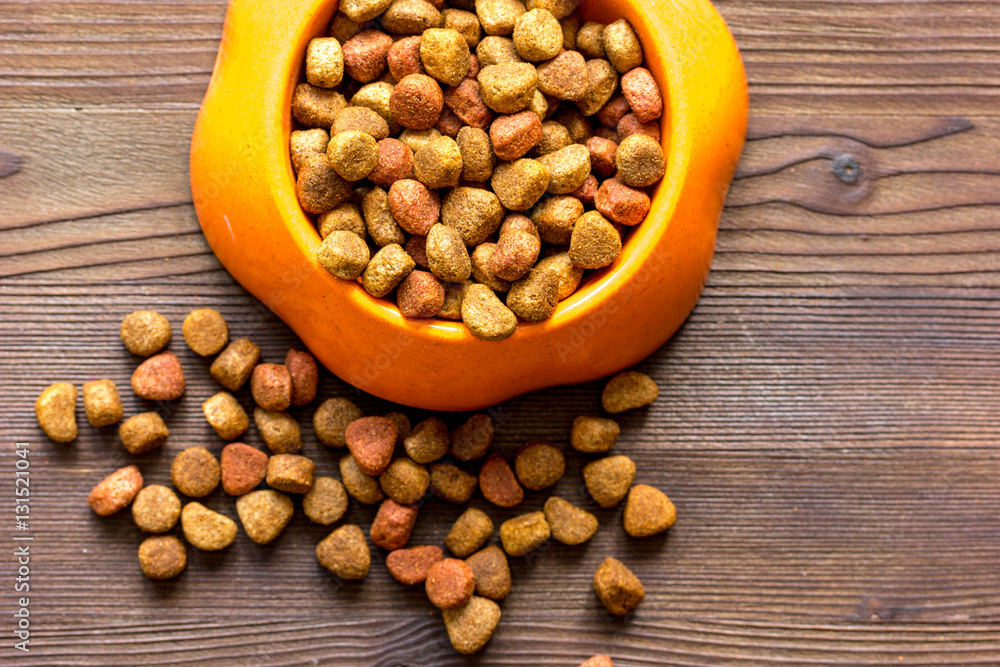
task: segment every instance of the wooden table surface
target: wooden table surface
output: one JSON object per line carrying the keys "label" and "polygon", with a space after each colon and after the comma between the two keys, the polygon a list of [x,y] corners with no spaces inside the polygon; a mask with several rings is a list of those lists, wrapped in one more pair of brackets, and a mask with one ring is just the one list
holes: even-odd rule
{"label": "wooden table surface", "polygon": [[[317,566],[312,548],[327,531],[298,515],[284,535],[269,547],[254,546],[243,534],[224,554],[191,552],[188,570],[176,581],[155,584],[141,576],[134,556],[140,537],[127,514],[98,520],[85,505],[92,484],[127,461],[113,430],[86,426],[72,446],[50,444],[33,421],[33,399],[50,382],[112,378],[125,388],[135,362],[116,338],[122,315],[139,308],[157,309],[178,326],[189,309],[211,305],[276,361],[296,338],[222,270],[198,231],[187,178],[188,137],[213,64],[225,8],[224,0],[1,1],[0,6],[0,443],[0,665],[567,665],[604,651],[620,666],[786,664],[1000,665],[1000,16],[998,1],[904,2],[889,0],[721,0],[717,3],[742,48],[751,88],[750,139],[723,216],[714,267],[702,300],[681,333],[640,367],[658,380],[662,396],[651,409],[624,416],[620,450],[637,460],[640,480],[662,487],[677,504],[680,520],[665,538],[638,543],[624,539],[618,511],[599,512],[603,528],[585,549],[553,545],[513,564],[515,584],[497,634],[482,655],[464,660],[451,651],[440,619],[419,590],[405,590],[389,577],[377,552],[371,575],[361,584],[341,585]],[[600,386],[596,383],[525,396],[494,409],[505,451],[532,437],[565,442],[573,415],[597,410]],[[215,391],[204,362],[175,342],[190,382],[185,399],[164,409],[172,434],[166,450],[139,461],[149,482],[166,482],[172,452],[198,443],[218,447],[200,416],[200,402]],[[31,443],[30,654],[14,651],[14,441]],[[617,623],[604,612],[590,587],[594,567],[609,553],[629,563],[646,584],[647,599],[634,618]],[[414,539],[439,541],[459,509],[431,501]],[[336,457],[316,444],[304,409],[306,448],[324,474],[334,471]],[[575,457],[558,493],[586,504]],[[832,166],[849,155],[861,166],[857,183],[841,182]],[[327,375],[320,395],[355,396],[349,386]],[[206,503],[234,515],[231,501],[217,493]],[[388,404],[360,395],[366,411],[387,411]],[[354,506],[349,518],[367,526],[372,512]],[[127,415],[145,407],[125,391]]]}

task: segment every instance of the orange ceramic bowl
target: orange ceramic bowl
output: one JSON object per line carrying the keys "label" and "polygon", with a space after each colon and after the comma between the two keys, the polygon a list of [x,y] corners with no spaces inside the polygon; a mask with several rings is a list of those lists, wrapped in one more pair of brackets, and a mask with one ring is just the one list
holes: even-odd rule
{"label": "orange ceramic bowl", "polygon": [[681,326],[699,297],[709,271],[719,216],[744,141],[748,104],[744,69],[731,34],[708,0],[585,0],[580,9],[583,17],[608,23],[623,16],[635,27],[643,45],[647,65],[664,91],[663,145],[668,159],[667,174],[656,188],[648,218],[628,235],[620,258],[611,267],[592,273],[576,293],[560,303],[551,319],[537,324],[520,323],[514,336],[498,343],[475,339],[461,322],[404,318],[390,300],[371,298],[357,283],[333,278],[315,259],[321,238],[297,202],[288,145],[292,124],[290,102],[295,85],[301,80],[304,52],[309,39],[323,34],[337,6],[330,0],[231,0],[214,72],[195,127],[191,151],[191,182],[196,211],[208,242],[224,266],[245,287],[286,322],[329,370],[366,392],[413,407],[454,411],[478,409],[536,389],[597,379],[636,364],[656,350]]}

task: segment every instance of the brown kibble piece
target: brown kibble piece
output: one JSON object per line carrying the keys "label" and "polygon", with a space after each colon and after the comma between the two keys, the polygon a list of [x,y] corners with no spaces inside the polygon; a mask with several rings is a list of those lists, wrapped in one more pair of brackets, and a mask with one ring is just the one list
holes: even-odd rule
{"label": "brown kibble piece", "polygon": [[431,463],[443,457],[447,453],[450,446],[450,436],[448,428],[440,418],[430,417],[419,422],[405,439],[403,443],[407,454],[415,463],[424,464]]}
{"label": "brown kibble piece", "polygon": [[591,496],[601,507],[608,509],[614,507],[624,499],[627,494],[636,474],[636,467],[633,461],[624,455],[618,455],[596,460],[586,465],[583,470],[583,476],[586,487]]}
{"label": "brown kibble piece", "polygon": [[297,406],[306,405],[314,400],[317,392],[318,384],[318,368],[315,358],[307,352],[290,349],[286,354],[285,365],[290,375],[292,390],[291,404]]}
{"label": "brown kibble piece", "polygon": [[527,0],[526,6],[528,10],[539,9],[544,9],[552,13],[557,20],[568,19],[562,23],[572,23],[572,18],[568,18],[574,11],[581,0]]}
{"label": "brown kibble piece", "polygon": [[461,320],[461,305],[464,298],[465,291],[472,282],[467,280],[457,283],[445,283],[445,299],[441,309],[438,314],[438,318],[452,320]]}
{"label": "brown kibble piece", "polygon": [[417,235],[413,235],[406,242],[404,249],[414,261],[417,266],[425,269],[429,268],[429,262],[426,255],[426,236]]}
{"label": "brown kibble piece", "polygon": [[594,586],[598,596],[609,612],[616,616],[624,616],[635,610],[644,599],[644,591],[640,580],[622,563],[618,560],[613,558],[607,558],[597,570],[594,576]]}
{"label": "brown kibble piece", "polygon": [[599,184],[596,178],[591,174],[580,188],[572,193],[571,196],[575,197],[582,203],[587,206],[593,205],[596,193],[598,190]]}
{"label": "brown kibble piece", "polygon": [[344,69],[344,62],[341,44],[336,38],[321,38],[311,39],[307,46],[305,64],[306,62],[306,77],[309,84],[324,88],[333,88],[339,85],[343,79]]}
{"label": "brown kibble piece", "polygon": [[376,245],[383,247],[394,244],[398,245],[405,242],[405,234],[392,217],[387,191],[379,187],[375,187],[363,196],[362,207],[367,231]]}
{"label": "brown kibble piece", "polygon": [[266,483],[274,489],[288,493],[303,494],[307,493],[313,486],[315,471],[315,463],[307,457],[294,454],[275,454],[269,458],[266,475]]}
{"label": "brown kibble piece", "polygon": [[398,549],[389,553],[386,558],[386,566],[392,576],[398,581],[406,585],[412,585],[425,582],[432,566],[444,558],[442,550],[438,546],[422,545],[408,548]]}
{"label": "brown kibble piece", "polygon": [[535,157],[549,154],[567,146],[572,143],[568,130],[564,126],[557,122],[553,121],[546,121],[542,123],[542,138],[528,154]]}
{"label": "brown kibble piece", "polygon": [[496,276],[491,269],[491,260],[496,250],[497,244],[487,242],[477,245],[471,256],[472,264],[472,276],[476,282],[486,285],[495,292],[499,293],[508,291],[511,283]]}
{"label": "brown kibble piece", "polygon": [[348,181],[355,182],[367,177],[378,167],[379,153],[376,139],[367,133],[358,131],[343,131],[332,136],[327,149],[327,157],[330,163],[340,176]]}
{"label": "brown kibble piece", "polygon": [[431,128],[436,124],[444,104],[444,98],[439,84],[431,77],[425,74],[410,74],[405,77],[394,87],[389,104],[394,118],[404,127],[416,130],[423,130]]}
{"label": "brown kibble piece", "polygon": [[186,496],[200,498],[209,494],[218,486],[221,480],[221,467],[215,456],[204,447],[197,446],[185,449],[177,454],[171,466],[171,480],[175,488]]}
{"label": "brown kibble piece", "polygon": [[335,276],[342,279],[353,280],[362,274],[370,261],[370,252],[368,246],[360,236],[350,231],[335,230],[330,232],[323,240],[317,253],[317,260],[321,266]]}
{"label": "brown kibble piece", "polygon": [[232,443],[223,448],[221,455],[221,480],[224,491],[229,495],[238,496],[248,493],[260,485],[266,475],[268,464],[268,455],[264,452],[243,443]]}
{"label": "brown kibble piece", "polygon": [[602,36],[602,42],[608,59],[620,73],[625,73],[642,65],[643,59],[642,47],[632,27],[626,19],[620,19],[605,27]]}
{"label": "brown kibble piece", "polygon": [[607,60],[599,59],[586,61],[586,67],[588,78],[587,93],[576,103],[584,116],[592,116],[602,109],[611,98],[618,86],[618,75],[614,68]]}
{"label": "brown kibble piece", "polygon": [[538,143],[542,136],[542,126],[539,117],[531,111],[524,111],[511,115],[501,115],[490,125],[490,137],[495,154],[499,159],[507,161],[514,160],[523,156]]}
{"label": "brown kibble piece", "polygon": [[379,483],[385,495],[400,504],[407,505],[416,503],[426,494],[430,481],[429,473],[423,466],[406,457],[401,457],[394,460],[379,477]]}
{"label": "brown kibble piece", "polygon": [[590,155],[590,161],[593,172],[599,176],[606,178],[611,176],[616,172],[615,157],[617,149],[617,144],[613,141],[595,136],[588,140],[586,145]]}
{"label": "brown kibble piece", "polygon": [[120,330],[121,339],[126,348],[132,353],[141,356],[149,356],[158,352],[167,346],[171,339],[171,330],[169,322],[164,316],[154,311],[140,310],[129,314],[123,319]]}
{"label": "brown kibble piece", "polygon": [[487,36],[480,41],[476,47],[476,55],[479,62],[480,69],[493,65],[523,62],[511,38],[499,36]]}
{"label": "brown kibble piece", "polygon": [[363,24],[375,18],[387,10],[394,0],[345,0],[339,4],[339,11],[341,12],[352,21],[358,24]]}
{"label": "brown kibble piece", "polygon": [[413,154],[410,148],[397,139],[389,137],[378,142],[379,155],[377,167],[369,176],[370,180],[377,185],[387,188],[397,181],[402,179],[411,178],[413,173]]}
{"label": "brown kibble piece", "polygon": [[225,319],[218,311],[208,308],[192,310],[185,318],[182,325],[183,338],[190,349],[200,356],[210,356],[218,353],[227,345],[229,338],[228,324]]}
{"label": "brown kibble piece", "polygon": [[578,101],[584,98],[588,89],[588,73],[584,57],[576,51],[566,51],[550,61],[537,65],[538,89],[543,93],[559,100]]}
{"label": "brown kibble piece", "polygon": [[618,172],[616,178],[626,185],[634,187],[645,187],[653,184],[662,178],[665,172],[666,164],[662,148],[659,142],[650,137],[643,134],[633,134],[622,140],[615,155],[615,161]]}
{"label": "brown kibble piece", "polygon": [[460,558],[467,557],[479,550],[489,539],[494,531],[494,524],[486,513],[476,508],[469,508],[455,521],[445,539],[445,546],[453,553]]}
{"label": "brown kibble piece", "polygon": [[562,51],[563,41],[563,34],[561,26],[555,16],[546,9],[532,9],[518,17],[512,34],[512,38],[519,55],[526,60],[533,62],[546,61],[554,58]]}
{"label": "brown kibble piece", "polygon": [[381,475],[389,466],[397,439],[398,429],[392,421],[384,417],[371,416],[359,418],[348,425],[345,431],[345,437],[346,443],[360,470],[368,475]]}
{"label": "brown kibble piece", "polygon": [[301,206],[307,213],[322,214],[344,203],[350,195],[351,183],[343,178],[338,174],[325,155],[313,156],[307,159],[298,172],[296,187],[297,196]]}
{"label": "brown kibble piece", "polygon": [[340,458],[339,468],[344,486],[350,495],[361,503],[370,505],[382,501],[384,497],[377,478],[366,474],[361,470],[353,456],[348,454]]}
{"label": "brown kibble piece", "polygon": [[468,74],[471,63],[469,46],[464,36],[456,30],[447,28],[432,28],[424,31],[421,37],[420,54],[423,65],[428,74],[448,86],[458,86]]}
{"label": "brown kibble piece", "polygon": [[399,136],[399,140],[405,144],[415,153],[425,146],[431,141],[441,137],[441,132],[434,128],[430,128],[425,130],[404,129]]}
{"label": "brown kibble piece", "polygon": [[501,617],[501,611],[498,603],[483,597],[473,596],[468,603],[459,607],[443,610],[442,615],[451,642],[454,649],[461,654],[469,655],[479,652],[489,641],[495,632]]}
{"label": "brown kibble piece", "polygon": [[261,408],[271,411],[282,411],[290,407],[292,387],[290,374],[285,366],[277,364],[263,363],[257,365],[252,372],[251,383],[251,390],[254,400]]}
{"label": "brown kibble piece", "polygon": [[132,454],[143,454],[162,446],[169,435],[169,431],[161,416],[155,412],[149,412],[136,415],[124,421],[119,428],[119,437],[126,450]]}
{"label": "brown kibble piece", "polygon": [[293,416],[285,412],[268,411],[258,407],[254,411],[254,420],[260,435],[271,452],[277,454],[298,452],[301,448],[301,428]]}
{"label": "brown kibble piece", "polygon": [[551,119],[561,124],[568,130],[572,143],[585,144],[587,140],[593,136],[593,131],[590,120],[577,110],[564,104],[559,110]]}
{"label": "brown kibble piece", "polygon": [[564,246],[570,243],[573,226],[577,220],[584,212],[584,206],[577,198],[570,196],[556,196],[543,199],[534,210],[532,217],[532,221],[535,225],[541,238],[544,242],[559,246]]}
{"label": "brown kibble piece", "polygon": [[442,224],[435,224],[428,233],[425,248],[429,267],[434,276],[448,282],[460,282],[468,279],[471,273],[471,261],[462,236],[458,229]]}
{"label": "brown kibble piece", "polygon": [[366,577],[370,568],[370,551],[363,532],[358,525],[349,524],[339,527],[333,531],[316,546],[316,554],[318,562],[333,574],[345,580],[360,580]]}
{"label": "brown kibble piece", "polygon": [[591,172],[590,152],[585,145],[577,144],[572,144],[563,148],[538,158],[538,161],[547,167],[549,172],[548,192],[555,194],[569,194],[581,186]]}
{"label": "brown kibble piece", "polygon": [[425,588],[429,601],[440,609],[451,609],[465,604],[470,600],[475,590],[475,576],[471,568],[462,560],[451,558],[445,558],[433,564],[427,573]]}
{"label": "brown kibble piece", "polygon": [[401,505],[390,499],[386,499],[381,504],[371,527],[370,534],[371,540],[375,545],[390,551],[404,547],[408,541],[417,518],[417,508],[413,506],[407,506]]}
{"label": "brown kibble piece", "polygon": [[393,243],[383,247],[373,256],[362,274],[362,284],[365,290],[373,296],[378,297],[384,296],[393,290],[414,268],[415,264],[399,244]]}
{"label": "brown kibble piece", "polygon": [[131,503],[143,486],[143,478],[136,465],[130,465],[117,470],[106,477],[93,488],[88,497],[88,504],[95,513],[100,516],[109,516],[123,509]]}
{"label": "brown kibble piece", "polygon": [[381,18],[382,27],[389,32],[398,35],[419,35],[428,29],[438,27],[442,21],[441,14],[434,5],[424,0],[396,0],[389,7]]}
{"label": "brown kibble piece", "polygon": [[411,234],[426,235],[430,229],[438,220],[440,215],[441,203],[437,194],[422,183],[413,179],[396,180],[390,187],[388,193],[391,210],[394,218],[401,228]]}
{"label": "brown kibble piece", "polygon": [[503,221],[504,211],[499,198],[493,193],[485,189],[476,187],[456,187],[444,199],[441,215],[442,225],[456,229],[460,234],[462,240],[467,247],[474,247],[487,240],[499,227]]}
{"label": "brown kibble piece", "polygon": [[500,300],[493,291],[485,285],[473,284],[468,287],[463,297],[461,308],[462,320],[474,336],[486,340],[496,341],[503,340],[511,336],[515,332],[517,324],[517,318]]}
{"label": "brown kibble piece", "polygon": [[501,64],[486,66],[481,69],[477,78],[480,87],[479,92],[484,103],[491,109],[499,113],[516,113],[527,108],[532,101],[537,85],[537,72],[531,63],[501,63]]}
{"label": "brown kibble piece", "polygon": [[573,265],[567,251],[546,257],[539,261],[534,270],[540,273],[547,274],[553,277],[557,285],[556,297],[560,301],[574,293],[581,281],[584,270]]}
{"label": "brown kibble piece", "polygon": [[523,556],[544,544],[551,537],[551,530],[543,512],[533,512],[510,519],[501,524],[499,532],[504,551],[510,556],[516,557]]}
{"label": "brown kibble piece", "polygon": [[509,595],[511,588],[511,575],[506,555],[500,547],[494,545],[490,545],[468,557],[465,561],[473,571],[475,578],[475,593],[480,596],[497,601],[501,601]]}
{"label": "brown kibble piece", "polygon": [[451,464],[435,464],[430,467],[430,487],[434,495],[448,502],[456,504],[464,504],[470,500],[478,483],[478,478]]}
{"label": "brown kibble piece", "polygon": [[59,382],[51,385],[42,391],[35,403],[35,409],[36,417],[40,426],[49,438],[55,442],[68,443],[74,440],[78,434],[78,428],[75,415],[77,392],[75,386],[69,383]]}
{"label": "brown kibble piece", "polygon": [[475,0],[475,11],[487,35],[511,35],[518,19],[525,11],[524,5],[518,0]]}
{"label": "brown kibble piece", "polygon": [[610,657],[603,654],[599,654],[590,658],[580,665],[579,667],[614,667],[613,663]]}
{"label": "brown kibble piece", "polygon": [[674,505],[664,493],[654,487],[640,484],[633,486],[629,492],[623,516],[623,522],[626,533],[633,537],[648,537],[662,532],[670,528],[676,522],[676,510]]}
{"label": "brown kibble piece", "polygon": [[602,404],[606,412],[613,414],[648,405],[655,401],[658,396],[658,386],[648,375],[635,371],[624,371],[613,376],[605,386],[602,395]]}
{"label": "brown kibble piece", "polygon": [[359,32],[360,32],[360,25],[338,10],[332,19],[327,32],[330,36],[335,38],[339,41],[341,45]]}
{"label": "brown kibble piece", "polygon": [[440,280],[431,273],[422,271],[412,271],[400,284],[397,291],[397,303],[401,313],[406,317],[415,318],[426,318],[436,316],[444,302],[445,290]]}
{"label": "brown kibble piece", "polygon": [[184,375],[179,361],[174,353],[167,351],[155,355],[142,362],[134,371],[131,378],[131,387],[136,395],[147,400],[162,401],[176,400],[183,395],[186,385]]}
{"label": "brown kibble piece", "polygon": [[541,322],[551,317],[558,303],[559,277],[549,272],[532,269],[525,277],[512,283],[506,299],[506,306],[519,318],[527,322]]}
{"label": "brown kibble piece", "polygon": [[516,456],[514,469],[518,479],[525,488],[532,490],[540,490],[553,486],[562,478],[565,471],[565,457],[558,448],[547,442],[539,440],[532,440],[521,447]]}
{"label": "brown kibble piece", "polygon": [[[293,96],[291,108],[294,118],[307,128],[322,128],[325,132],[330,128],[338,112],[345,108],[347,102],[344,97],[339,91],[312,86],[307,83],[301,83],[296,86]],[[300,170],[304,162],[300,162],[299,168]]]}
{"label": "brown kibble piece", "polygon": [[627,99],[621,94],[615,94],[596,115],[599,122],[608,128],[614,130],[623,117],[632,111]]}
{"label": "brown kibble piece", "polygon": [[304,513],[311,521],[323,525],[331,525],[342,518],[347,511],[349,500],[348,494],[343,484],[338,480],[332,477],[323,476],[315,478],[312,488],[304,496],[302,501]]}
{"label": "brown kibble piece", "polygon": [[343,132],[361,132],[369,135],[377,141],[387,138],[390,130],[388,123],[380,114],[373,110],[362,106],[348,106],[337,113],[330,130],[331,138]]}
{"label": "brown kibble piece", "polygon": [[492,111],[485,105],[480,94],[480,86],[477,80],[472,78],[466,78],[456,86],[448,89],[444,96],[444,104],[464,123],[476,129],[483,129],[488,128],[494,117]]}
{"label": "brown kibble piece", "polygon": [[237,524],[230,518],[222,514],[209,509],[198,502],[189,502],[181,511],[181,524],[185,539],[193,546],[203,551],[217,551],[230,546],[235,539],[237,532]]}
{"label": "brown kibble piece", "polygon": [[345,430],[350,423],[362,417],[363,413],[354,403],[346,398],[329,398],[319,406],[314,414],[313,420],[314,430],[321,443],[329,447],[346,447]]}
{"label": "brown kibble piece", "polygon": [[590,211],[581,216],[574,225],[571,237],[569,252],[570,258],[576,266],[586,269],[601,268],[614,262],[619,256],[621,252],[621,238],[619,232],[599,213],[595,211]]}
{"label": "brown kibble piece", "polygon": [[232,341],[213,362],[210,368],[210,374],[217,382],[230,391],[238,391],[250,377],[255,366],[259,363],[261,354],[259,347],[247,338],[241,338]]}
{"label": "brown kibble piece", "polygon": [[441,15],[444,28],[452,29],[460,33],[465,40],[469,48],[474,48],[479,43],[481,34],[481,26],[478,18],[475,13],[461,9],[450,8],[442,10]]}
{"label": "brown kibble piece", "polygon": [[602,59],[606,57],[606,54],[603,43],[603,33],[605,25],[597,22],[589,21],[581,26],[576,35],[576,44],[577,50],[583,54],[586,59]]}
{"label": "brown kibble piece", "polygon": [[158,535],[146,538],[140,545],[138,552],[138,561],[143,572],[149,579],[160,580],[170,579],[177,576],[185,569],[187,562],[186,550],[181,540],[174,536],[168,535]]}
{"label": "brown kibble piece", "polygon": [[598,211],[614,223],[632,226],[639,224],[644,220],[649,210],[651,203],[650,197],[644,192],[621,183],[617,178],[611,178],[602,183],[595,196],[594,204]]}
{"label": "brown kibble piece", "polygon": [[455,140],[446,136],[442,136],[429,141],[422,147],[416,151],[414,161],[414,172],[418,180],[430,188],[452,187],[458,184],[463,166],[461,152]]}
{"label": "brown kibble piece", "polygon": [[235,504],[238,516],[248,537],[257,544],[268,544],[281,534],[291,520],[294,510],[293,502],[289,497],[271,489],[265,489],[251,492],[238,498]]}
{"label": "brown kibble piece", "polygon": [[387,63],[391,74],[398,82],[410,74],[426,74],[420,56],[420,50],[421,36],[411,36],[399,40],[394,43],[387,54]]}
{"label": "brown kibble piece", "polygon": [[460,461],[468,462],[481,458],[486,455],[493,443],[495,427],[492,419],[486,413],[477,413],[470,417],[451,434],[451,455]]}
{"label": "brown kibble piece", "polygon": [[601,453],[606,452],[613,448],[620,433],[620,426],[614,420],[607,418],[584,416],[578,416],[571,427],[570,444],[577,451],[588,453]]}
{"label": "brown kibble piece", "polygon": [[317,226],[321,239],[325,239],[335,231],[346,231],[358,235],[360,239],[365,239],[367,235],[366,226],[359,206],[353,203],[347,202],[319,216],[317,220]]}
{"label": "brown kibble piece", "polygon": [[523,211],[530,208],[542,197],[549,185],[550,173],[548,168],[541,162],[527,158],[523,158],[511,163],[503,163],[497,166],[490,182],[503,207],[516,211]]}
{"label": "brown kibble piece", "polygon": [[553,537],[560,542],[569,545],[579,545],[591,539],[598,529],[598,520],[594,515],[556,496],[551,496],[544,505],[544,512],[545,518],[549,525]]}
{"label": "brown kibble piece", "polygon": [[632,110],[640,121],[644,123],[658,119],[662,115],[663,107],[663,102],[659,87],[649,70],[643,67],[637,67],[623,74],[621,81],[622,92]]}
{"label": "brown kibble piece", "polygon": [[389,50],[393,42],[392,37],[380,31],[371,29],[359,33],[343,44],[342,51],[345,72],[353,79],[362,83],[366,83],[376,80],[386,67],[387,63],[386,59]]}
{"label": "brown kibble piece", "polygon": [[518,505],[523,499],[524,493],[511,468],[504,458],[498,454],[493,454],[482,465],[479,476],[479,485],[483,495],[490,502],[500,507],[509,508]]}
{"label": "brown kibble piece", "polygon": [[181,511],[181,503],[174,491],[164,485],[149,485],[141,489],[135,497],[132,506],[133,519],[137,527],[144,532],[155,533],[164,533],[170,531],[176,524],[179,519]]}

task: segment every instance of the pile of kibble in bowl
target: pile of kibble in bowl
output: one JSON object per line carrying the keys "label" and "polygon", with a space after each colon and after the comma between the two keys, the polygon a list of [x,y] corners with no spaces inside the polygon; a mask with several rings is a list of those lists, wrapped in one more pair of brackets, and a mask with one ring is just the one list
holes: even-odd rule
{"label": "pile of kibble in bowl", "polygon": [[479,339],[502,340],[513,334],[519,320],[538,323],[551,317],[558,303],[578,289],[586,271],[610,266],[621,254],[623,234],[644,220],[652,203],[647,190],[665,175],[665,157],[660,144],[661,90],[651,73],[643,66],[643,50],[633,27],[624,18],[607,25],[581,21],[572,0],[449,0],[345,0],[329,26],[329,36],[310,40],[305,54],[305,82],[295,87],[291,114],[304,128],[291,132],[290,151],[301,208],[314,216],[322,240],[317,259],[334,276],[359,282],[373,297],[392,297],[405,317],[461,320]]}
{"label": "pile of kibble in bowl", "polygon": [[[564,447],[541,440],[527,441],[511,459],[493,449],[495,425],[489,414],[477,413],[451,428],[441,417],[430,416],[413,425],[402,411],[370,416],[346,398],[330,398],[317,405],[312,419],[316,438],[336,458],[340,477],[317,475],[314,460],[301,454],[303,441],[300,425],[288,408],[306,406],[316,401],[320,370],[311,354],[292,348],[281,363],[264,363],[260,348],[247,338],[229,339],[228,324],[218,311],[204,308],[191,312],[183,322],[183,340],[198,356],[215,357],[208,372],[221,387],[201,405],[207,425],[204,443],[175,451],[169,480],[146,480],[136,464],[124,466],[100,480],[89,494],[89,506],[102,518],[130,507],[134,524],[146,536],[138,546],[138,567],[151,579],[172,579],[187,568],[187,546],[212,552],[229,548],[240,533],[234,514],[251,542],[265,545],[280,537],[297,510],[319,525],[335,527],[314,549],[318,564],[342,580],[364,580],[373,564],[369,542],[379,548],[388,572],[403,586],[424,585],[429,602],[439,610],[453,647],[462,654],[477,653],[492,638],[500,622],[501,605],[513,586],[508,557],[526,557],[553,539],[569,546],[586,544],[599,530],[598,516],[550,492],[566,473]],[[620,425],[609,416],[580,415],[566,435],[573,453],[590,459],[582,470],[583,484],[596,505],[607,510],[624,504],[622,524],[629,537],[641,539],[667,531],[676,521],[676,508],[664,492],[636,481],[637,467],[627,455],[610,453],[619,446]],[[182,400],[186,387],[185,372],[177,355],[166,349],[172,338],[170,321],[154,311],[136,311],[122,320],[121,339],[133,354],[147,358],[135,367],[129,385],[138,398],[168,403]],[[170,427],[157,411],[127,417],[116,383],[109,378],[83,383],[83,405],[87,421],[96,428],[117,426],[122,448],[137,457],[169,447]],[[542,511],[523,513],[496,526],[486,511],[469,506],[452,525],[442,545],[409,543],[417,520],[434,521],[441,508],[423,500],[432,495],[445,504],[466,505],[478,491],[492,507],[517,508],[531,492],[547,493]],[[609,613],[621,617],[635,611],[646,595],[641,581],[622,561],[609,555],[595,571],[592,587]],[[59,381],[43,390],[34,405],[39,425],[53,442],[70,443],[77,439],[77,388]],[[600,398],[605,413],[613,415],[650,404],[658,397],[658,385],[643,373],[628,370],[609,379]],[[239,442],[251,427],[251,417],[234,394],[248,383],[253,401],[252,420],[268,451]],[[341,522],[352,501],[374,508],[369,528]],[[220,489],[234,499],[232,512],[217,512],[200,503]],[[610,667],[610,658],[596,655],[589,667]]]}

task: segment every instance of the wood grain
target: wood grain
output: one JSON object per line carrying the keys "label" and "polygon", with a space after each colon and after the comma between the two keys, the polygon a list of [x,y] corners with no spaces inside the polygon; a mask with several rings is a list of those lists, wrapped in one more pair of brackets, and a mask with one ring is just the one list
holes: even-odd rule
{"label": "wood grain", "polygon": [[[742,48],[751,89],[750,138],[720,226],[716,258],[704,296],[682,332],[640,367],[658,380],[662,397],[650,409],[622,416],[621,450],[637,460],[641,480],[666,490],[681,516],[666,538],[637,542],[624,537],[617,511],[597,511],[603,528],[585,549],[552,545],[513,564],[515,583],[499,633],[479,657],[456,656],[423,593],[392,582],[377,553],[371,576],[361,584],[338,583],[318,568],[312,549],[326,531],[298,516],[274,545],[257,548],[242,535],[226,554],[191,553],[189,570],[175,582],[153,583],[140,576],[134,558],[140,538],[126,514],[99,521],[84,504],[94,482],[129,461],[113,430],[86,427],[70,448],[48,443],[34,422],[32,401],[49,382],[112,378],[124,388],[136,363],[116,338],[121,316],[139,307],[160,310],[176,325],[196,306],[216,307],[272,361],[297,342],[292,333],[223,271],[198,232],[187,181],[187,142],[218,44],[225,2],[0,2],[0,387],[0,502],[12,497],[13,442],[32,443],[32,653],[20,657],[0,643],[0,664],[149,665],[576,665],[597,651],[611,654],[617,665],[1000,665],[1000,421],[1000,227],[1000,130],[998,86],[1000,15],[993,0],[946,2],[763,0],[717,2]],[[599,412],[599,383],[522,396],[494,409],[500,449],[510,452],[530,437],[565,442],[574,415]],[[200,402],[216,391],[203,360],[174,343],[188,376],[188,392],[178,404],[153,406],[123,391],[127,415],[151,408],[164,412],[173,434],[165,450],[136,460],[148,481],[166,482],[172,453],[196,443],[219,448],[200,415]],[[646,584],[647,600],[634,618],[615,622],[599,607],[589,579],[607,554],[622,556]],[[415,540],[440,542],[458,509],[431,500],[424,507]],[[308,407],[295,411],[320,472],[335,474],[337,455],[315,443]],[[320,396],[350,396],[374,415],[393,408],[325,375]],[[589,507],[575,457],[557,493]],[[0,606],[14,607],[10,556],[1,557]],[[854,183],[838,179],[834,162],[849,154],[860,169]],[[349,519],[367,526],[372,510],[353,506]],[[216,494],[206,504],[233,515],[232,503]],[[0,542],[12,544],[8,514],[0,523]],[[540,506],[543,494],[531,494],[523,512]],[[9,643],[10,616],[0,624]]]}

